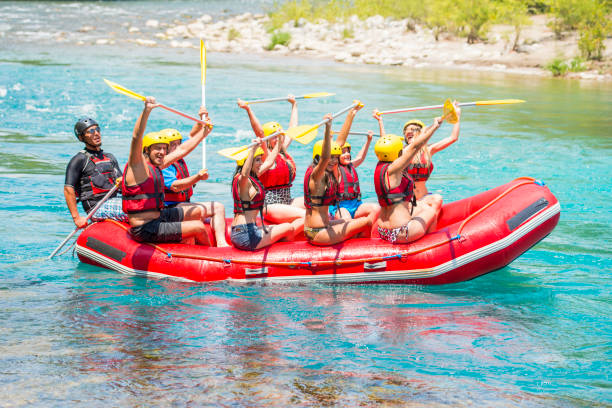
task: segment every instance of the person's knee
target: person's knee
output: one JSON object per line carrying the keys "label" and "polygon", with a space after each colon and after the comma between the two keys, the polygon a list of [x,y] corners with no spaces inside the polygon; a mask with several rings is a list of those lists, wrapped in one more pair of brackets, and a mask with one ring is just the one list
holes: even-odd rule
{"label": "person's knee", "polygon": [[220,202],[213,202],[212,208],[213,212],[212,216],[213,215],[218,214],[225,214],[225,209],[224,205]]}

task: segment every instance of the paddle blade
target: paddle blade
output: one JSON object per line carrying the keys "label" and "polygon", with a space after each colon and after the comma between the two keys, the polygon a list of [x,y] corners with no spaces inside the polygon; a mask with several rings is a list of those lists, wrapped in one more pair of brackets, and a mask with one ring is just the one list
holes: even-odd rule
{"label": "paddle blade", "polygon": [[138,99],[144,101],[145,97],[134,92],[118,84],[113,82],[106,79],[103,79],[106,84],[110,87],[117,92],[133,98]]}
{"label": "paddle blade", "polygon": [[200,53],[201,73],[201,84],[204,85],[206,81],[206,49],[203,40],[200,40]]}
{"label": "paddle blade", "polygon": [[248,150],[249,146],[245,145],[246,146],[236,147],[232,147],[223,149],[218,151],[217,153],[223,156],[232,160],[237,161],[247,156],[248,154]]}
{"label": "paddle blade", "polygon": [[451,124],[456,124],[458,121],[458,117],[454,106],[450,99],[448,99],[444,102],[443,109],[443,116],[444,120]]}
{"label": "paddle blade", "polygon": [[503,100],[495,100],[481,101],[477,101],[476,100],[475,105],[479,106],[482,105],[490,105],[507,104],[511,104],[522,103],[526,102],[524,100],[514,99],[505,99]]}
{"label": "paddle blade", "polygon": [[306,99],[309,98],[315,98],[331,96],[335,95],[334,93],[322,92],[317,92],[319,93],[314,93],[303,95],[302,97]]}
{"label": "paddle blade", "polygon": [[286,130],[285,135],[297,141],[302,144],[306,145],[313,141],[316,137],[318,133],[318,126],[308,125],[300,125]]}

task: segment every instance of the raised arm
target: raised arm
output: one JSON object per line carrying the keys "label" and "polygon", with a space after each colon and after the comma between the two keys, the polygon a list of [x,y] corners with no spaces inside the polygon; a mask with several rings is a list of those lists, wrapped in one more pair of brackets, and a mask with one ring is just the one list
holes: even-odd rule
{"label": "raised arm", "polygon": [[322,151],[319,162],[315,166],[311,175],[312,179],[316,182],[320,181],[323,177],[328,164],[331,159],[331,148],[332,134],[331,130],[332,120],[332,114],[328,114],[323,118],[328,120],[325,125],[325,135],[323,140]]}
{"label": "raised arm", "polygon": [[358,104],[349,111],[344,122],[342,127],[335,141],[342,147],[345,143],[347,139],[355,116],[358,111],[364,106],[362,102],[358,100],[354,102]]}
{"label": "raised arm", "polygon": [[213,125],[208,116],[206,109],[202,106],[200,108],[199,115],[201,119],[207,123],[206,127],[198,123],[193,128],[199,127],[198,131],[190,139],[179,145],[177,147],[172,153],[166,155],[162,168],[166,168],[178,160],[184,157],[190,153],[201,143],[203,139],[207,137],[213,129]]}
{"label": "raised arm", "polygon": [[363,146],[355,158],[355,159],[351,161],[351,163],[354,167],[358,167],[364,161],[370,146],[373,136],[373,131],[369,130],[371,131],[368,131],[366,143]]}
{"label": "raised arm", "polygon": [[251,172],[252,167],[254,158],[254,152],[262,145],[261,139],[257,138],[252,140],[253,143],[257,143],[252,146],[249,150],[248,155],[245,161],[241,170],[239,181],[239,186],[241,193],[244,189],[249,187],[249,176]]}
{"label": "raised arm", "polygon": [[264,132],[262,127],[259,121],[253,112],[250,106],[244,101],[238,98],[238,106],[246,111],[248,115],[251,125],[256,137],[260,138],[264,138]]}
{"label": "raised arm", "polygon": [[385,136],[386,134],[384,128],[384,126],[382,116],[378,110],[379,109],[374,109],[373,113],[373,117],[378,121],[379,127],[379,134],[381,138]]}
{"label": "raised arm", "polygon": [[[298,114],[297,103],[295,99],[294,95],[289,95],[288,100],[291,104],[292,105],[291,110],[291,114],[289,123],[288,128],[290,128],[298,126]],[[284,149],[287,149],[291,143],[293,139],[289,137],[286,137],[284,141]]]}
{"label": "raised arm", "polygon": [[450,136],[437,142],[432,144],[429,146],[430,154],[432,155],[446,148],[457,141],[459,136],[460,130],[460,125],[461,109],[456,101],[454,101],[455,108],[457,115],[458,121],[454,124],[453,129]]}
{"label": "raised arm", "polygon": [[265,160],[262,164],[259,170],[258,175],[259,176],[269,170],[273,166],[280,151],[281,147],[283,143],[284,133],[277,136],[278,140],[271,152],[266,157],[265,155]]}
{"label": "raised arm", "polygon": [[[189,137],[192,138],[202,129],[202,124],[198,122],[195,122],[190,132]],[[208,112],[204,106],[200,106],[200,111],[204,110],[204,114],[207,120],[208,118],[209,120],[209,116]],[[200,117],[202,118],[202,116],[200,113]]]}
{"label": "raised arm", "polygon": [[443,121],[441,117],[434,118],[434,123],[413,139],[410,144],[404,147],[402,151],[402,155],[395,160],[388,168],[388,173],[390,176],[400,174],[408,165],[416,153],[424,146],[434,133],[440,126]]}
{"label": "raised arm", "polygon": [[152,109],[159,106],[154,97],[146,97],[143,110],[136,122],[132,136],[127,170],[125,175],[126,181],[129,185],[138,184],[144,181],[148,176],[143,153],[142,141],[148,118]]}

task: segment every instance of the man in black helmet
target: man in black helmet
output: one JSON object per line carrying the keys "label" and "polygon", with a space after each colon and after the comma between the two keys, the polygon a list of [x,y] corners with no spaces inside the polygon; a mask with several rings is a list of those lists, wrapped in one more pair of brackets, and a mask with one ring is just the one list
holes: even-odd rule
{"label": "man in black helmet", "polygon": [[[85,211],[89,212],[106,194],[114,185],[117,179],[122,176],[117,160],[112,154],[104,152],[101,148],[102,141],[99,124],[91,118],[82,118],[74,125],[74,131],[77,139],[85,144],[85,148],[72,157],[67,167],[65,181],[64,194],[68,208],[73,218],[75,225],[79,228],[85,227],[87,223],[86,217],[80,215],[76,203],[80,201]],[[116,197],[116,192],[98,210],[93,220],[109,218],[121,221],[127,221],[127,217],[121,208],[121,198]]]}

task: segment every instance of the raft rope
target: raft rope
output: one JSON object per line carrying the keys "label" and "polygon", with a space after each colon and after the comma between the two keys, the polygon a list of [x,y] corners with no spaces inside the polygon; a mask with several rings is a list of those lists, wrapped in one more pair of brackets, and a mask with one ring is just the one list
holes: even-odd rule
{"label": "raft rope", "polygon": [[[174,257],[223,263],[228,266],[232,264],[245,264],[250,265],[255,264],[265,266],[278,266],[295,267],[306,266],[310,268],[320,266],[333,265],[338,266],[364,263],[369,262],[378,262],[396,259],[401,260],[407,257],[439,247],[461,238],[461,232],[466,224],[478,215],[518,187],[537,182],[533,177],[519,177],[513,181],[525,180],[507,189],[487,204],[464,220],[459,226],[457,235],[440,242],[415,250],[402,251],[392,255],[364,258],[345,260],[340,259],[328,260],[299,262],[293,261],[269,261],[235,260],[209,256],[177,253],[173,253],[166,250],[160,246],[150,243],[144,243],[165,254],[170,259]],[[109,219],[104,222],[112,222],[124,229],[127,233],[128,227],[114,220]]]}

